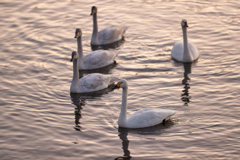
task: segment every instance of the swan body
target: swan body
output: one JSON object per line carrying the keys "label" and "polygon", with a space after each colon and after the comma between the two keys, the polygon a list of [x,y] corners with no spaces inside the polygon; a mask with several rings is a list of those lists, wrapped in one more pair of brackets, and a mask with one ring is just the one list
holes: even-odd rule
{"label": "swan body", "polygon": [[77,38],[78,52],[79,56],[78,61],[78,66],[79,70],[89,70],[101,68],[105,67],[111,64],[116,63],[115,60],[115,59],[119,52],[115,50],[99,50],[93,51],[83,56],[82,47],[82,32],[80,28],[76,29],[75,38]]}
{"label": "swan body", "polygon": [[130,128],[143,128],[153,126],[162,123],[163,121],[168,119],[178,111],[172,110],[160,109],[150,108],[146,108],[138,111],[134,113],[128,117],[126,116],[127,112],[127,99],[128,85],[126,80],[119,80],[115,88],[123,88],[122,99],[122,103],[120,115],[118,121],[118,123],[119,127]]}
{"label": "swan body", "polygon": [[198,59],[200,55],[196,46],[188,41],[187,34],[187,29],[188,25],[187,24],[187,20],[183,19],[181,23],[183,32],[183,41],[179,41],[175,43],[172,49],[171,54],[172,58],[178,61],[183,62],[192,62]]}
{"label": "swan body", "polygon": [[106,28],[103,29],[98,32],[97,15],[97,7],[93,6],[92,9],[91,15],[93,16],[93,31],[91,41],[91,45],[104,45],[113,43],[118,41],[122,39],[127,29],[127,27],[120,26],[116,27],[112,27]]}
{"label": "swan body", "polygon": [[72,54],[72,59],[69,61],[73,61],[73,77],[72,82],[70,88],[70,92],[73,93],[87,93],[101,90],[108,87],[110,84],[114,83],[114,81],[119,77],[112,75],[104,75],[99,73],[95,73],[89,74],[79,79],[78,62],[78,56],[77,52],[73,51]]}

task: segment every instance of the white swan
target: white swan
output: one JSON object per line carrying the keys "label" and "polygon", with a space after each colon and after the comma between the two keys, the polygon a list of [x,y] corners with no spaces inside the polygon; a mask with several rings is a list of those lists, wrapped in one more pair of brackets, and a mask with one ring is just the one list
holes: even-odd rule
{"label": "white swan", "polygon": [[78,65],[79,70],[89,70],[101,68],[105,67],[111,64],[116,63],[114,59],[115,59],[118,54],[118,51],[114,50],[99,50],[93,51],[83,56],[82,45],[82,33],[81,29],[77,28],[75,34],[75,38],[77,38],[78,52],[79,56],[78,61],[79,67]]}
{"label": "white swan", "polygon": [[143,109],[136,112],[131,115],[127,118],[127,99],[128,89],[128,85],[126,80],[119,80],[117,84],[114,88],[123,88],[122,99],[122,103],[120,115],[118,121],[118,123],[119,127],[130,128],[141,128],[153,126],[163,122],[164,121],[168,119],[178,111],[172,110],[161,109],[147,108]]}
{"label": "white swan", "polygon": [[112,43],[118,41],[122,39],[127,29],[127,27],[120,26],[116,27],[105,28],[101,30],[98,32],[97,15],[97,8],[98,7],[94,6],[92,8],[91,14],[89,14],[93,16],[93,31],[91,41],[91,45],[104,45]]}
{"label": "white swan", "polygon": [[117,76],[111,75],[104,75],[99,73],[95,73],[89,74],[79,79],[78,60],[78,53],[75,51],[72,52],[72,57],[70,61],[73,61],[73,75],[72,82],[70,88],[70,92],[73,93],[85,93],[97,91],[106,88],[116,80],[117,80]]}
{"label": "white swan", "polygon": [[192,62],[198,59],[200,55],[197,48],[196,49],[195,45],[189,42],[188,43],[187,33],[187,29],[188,25],[187,24],[187,20],[183,19],[181,23],[182,28],[183,32],[183,41],[179,41],[175,43],[172,49],[171,54],[172,58],[178,61],[183,62]]}

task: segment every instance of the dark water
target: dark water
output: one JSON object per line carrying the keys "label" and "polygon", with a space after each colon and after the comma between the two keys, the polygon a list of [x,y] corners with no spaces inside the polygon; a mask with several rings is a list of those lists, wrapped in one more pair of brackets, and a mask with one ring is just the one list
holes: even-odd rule
{"label": "dark water", "polygon": [[[127,156],[134,160],[178,159],[238,159],[240,151],[240,140],[239,136],[240,112],[239,100],[240,90],[239,77],[240,25],[240,2],[236,0],[200,1],[182,1],[178,0],[168,1],[129,0],[117,1],[43,1],[30,0],[26,1],[11,1],[1,0],[0,5],[0,78],[0,107],[0,159],[6,160],[19,159],[54,159],[58,160],[83,159],[101,159],[112,160],[118,157]],[[172,109],[180,111],[166,124],[144,129],[132,130],[118,128],[117,121],[119,115],[122,90],[106,90],[90,95],[69,94],[72,73],[71,52],[77,49],[74,34],[76,27],[82,28],[83,34],[83,46],[84,53],[91,51],[90,40],[92,29],[92,19],[90,12],[93,5],[98,6],[98,21],[100,29],[110,25],[124,25],[129,27],[126,33],[125,42],[116,48],[122,51],[117,58],[118,64],[102,71],[109,74],[117,74],[121,77],[127,79],[129,84],[128,109],[129,114],[146,107]],[[180,23],[183,18],[187,19],[189,24],[188,33],[189,41],[193,42],[198,48],[201,56],[196,63],[184,65],[173,61],[170,55],[171,49],[175,41],[183,39]]]}

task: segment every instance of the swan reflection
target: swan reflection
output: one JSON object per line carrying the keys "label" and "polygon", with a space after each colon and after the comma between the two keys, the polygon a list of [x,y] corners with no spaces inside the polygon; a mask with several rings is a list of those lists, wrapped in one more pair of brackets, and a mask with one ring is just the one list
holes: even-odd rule
{"label": "swan reflection", "polygon": [[184,86],[183,88],[185,89],[181,92],[183,92],[181,95],[181,99],[184,103],[184,105],[188,105],[189,101],[190,103],[191,96],[189,95],[190,83],[190,78],[187,76],[191,73],[191,69],[192,63],[183,63],[184,71],[184,80],[183,78],[182,83]]}
{"label": "swan reflection", "polygon": [[71,98],[72,102],[75,106],[75,112],[74,110],[75,118],[75,125],[74,129],[78,131],[81,131],[80,120],[82,116],[81,115],[82,106],[85,106],[86,102],[84,98],[81,98],[78,94],[74,93],[70,93]]}
{"label": "swan reflection", "polygon": [[109,87],[99,91],[87,93],[70,93],[71,98],[72,102],[75,106],[75,125],[74,129],[78,131],[81,131],[80,120],[82,118],[81,113],[81,111],[86,104],[86,100],[91,99],[96,99],[100,97],[105,94],[107,94],[113,90],[112,87],[113,89],[114,84],[113,84],[109,86]]}
{"label": "swan reflection", "polygon": [[160,135],[165,132],[165,130],[169,128],[175,124],[175,122],[170,119],[163,124],[159,124],[155,126],[144,128],[135,129],[123,128],[119,127],[118,129],[119,137],[122,141],[123,156],[118,156],[120,157],[115,158],[115,160],[130,160],[132,157],[130,155],[129,145],[130,141],[127,136],[130,134],[150,135]]}
{"label": "swan reflection", "polygon": [[122,141],[122,148],[124,153],[123,156],[121,156],[114,159],[117,160],[129,160],[133,157],[130,156],[130,151],[128,149],[129,145],[129,141],[127,137],[128,133],[128,130],[130,129],[124,128],[119,128],[121,127],[118,128],[119,135],[118,135],[119,137]]}

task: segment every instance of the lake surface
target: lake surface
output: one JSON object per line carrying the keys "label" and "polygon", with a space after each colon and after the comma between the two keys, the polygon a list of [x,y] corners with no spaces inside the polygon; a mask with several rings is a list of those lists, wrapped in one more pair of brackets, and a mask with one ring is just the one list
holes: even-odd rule
{"label": "lake surface", "polygon": [[[240,152],[240,66],[240,0],[201,0],[185,1],[175,0],[157,1],[145,0],[141,1],[133,0],[112,1],[108,0],[96,1],[61,0],[43,1],[32,0],[24,1],[14,1],[0,0],[0,7],[0,79],[0,156],[0,160],[45,159],[58,160],[95,159],[112,160],[118,157],[135,160],[183,159],[187,160],[198,159],[238,159]],[[118,128],[117,121],[120,110],[122,90],[107,90],[89,95],[70,94],[70,87],[72,76],[71,52],[78,49],[75,38],[75,28],[81,28],[83,33],[83,48],[85,55],[92,50],[90,44],[92,29],[92,18],[90,14],[92,5],[98,6],[98,21],[99,29],[109,26],[123,25],[129,27],[126,33],[124,42],[117,47],[120,52],[116,60],[118,64],[98,71],[108,74],[115,74],[127,80],[129,85],[128,106],[129,114],[143,108],[154,108],[173,109],[179,111],[165,125],[161,124],[153,127],[135,130]],[[182,30],[180,24],[182,19],[188,19],[188,40],[196,45],[201,55],[197,62],[189,64],[178,63],[171,59],[171,50],[174,42],[182,39]]]}

